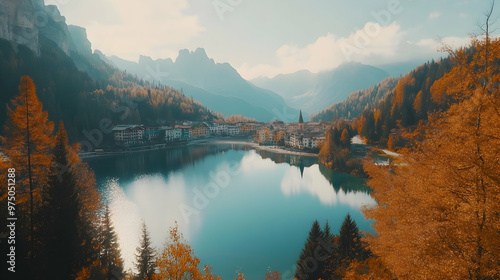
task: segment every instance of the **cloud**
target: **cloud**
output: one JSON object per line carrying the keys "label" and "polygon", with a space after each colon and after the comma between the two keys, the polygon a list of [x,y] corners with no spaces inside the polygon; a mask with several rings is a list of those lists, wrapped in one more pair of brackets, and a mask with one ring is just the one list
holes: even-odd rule
{"label": "cloud", "polygon": [[367,193],[363,192],[346,192],[340,189],[337,193],[330,182],[322,175],[318,165],[314,165],[305,169],[303,177],[293,168],[288,169],[283,178],[281,184],[281,190],[284,196],[288,197],[300,195],[306,193],[318,199],[321,204],[326,205],[335,205],[339,204],[344,205],[348,205],[355,209],[359,209],[365,205],[372,205],[376,204],[375,200]]}
{"label": "cloud", "polygon": [[184,11],[188,8],[188,0],[150,0],[146,2],[142,1],[102,0],[68,0],[68,3],[57,3],[62,13],[69,19],[70,23],[86,27],[89,39],[93,44],[93,49],[99,49],[105,53],[115,55],[127,59],[137,60],[140,54],[147,54],[155,58],[175,57],[179,49],[193,38],[201,34],[205,30],[200,24],[197,16],[191,15],[186,15]]}
{"label": "cloud", "polygon": [[429,15],[428,19],[430,20],[439,18],[441,15],[441,13],[436,11],[432,12]]}
{"label": "cloud", "polygon": [[429,50],[440,50],[445,46],[452,48],[450,49],[455,49],[469,45],[471,41],[471,37],[447,37],[439,40],[432,39],[428,38],[424,39],[421,40],[416,43],[417,46],[423,47]]}
{"label": "cloud", "polygon": [[401,30],[400,25],[395,22],[387,26],[381,26],[379,23],[367,22],[364,27],[350,34],[349,37],[338,37],[333,34],[329,33],[318,38],[315,42],[304,47],[300,47],[295,44],[286,44],[277,49],[275,53],[278,61],[278,65],[261,64],[253,65],[245,63],[237,69],[245,78],[250,79],[260,76],[273,76],[282,73],[292,73],[304,69],[314,72],[318,72],[335,68],[344,63],[353,61],[366,63],[372,61],[393,57],[402,42],[404,34]]}

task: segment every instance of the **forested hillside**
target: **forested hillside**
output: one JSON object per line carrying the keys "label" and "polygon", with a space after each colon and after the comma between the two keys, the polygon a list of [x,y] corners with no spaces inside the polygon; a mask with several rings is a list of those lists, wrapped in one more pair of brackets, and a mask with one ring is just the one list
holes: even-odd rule
{"label": "forested hillside", "polygon": [[[0,87],[2,91],[0,102],[6,105],[18,92],[18,86],[21,76],[28,75],[34,79],[40,99],[49,113],[50,119],[54,121],[63,120],[67,125],[68,136],[72,142],[77,141],[83,137],[82,131],[98,128],[101,120],[108,117],[114,124],[127,123],[162,123],[174,120],[204,120],[218,118],[215,114],[179,91],[168,87],[159,87],[145,83],[106,64],[96,55],[89,56],[73,53],[72,59],[56,46],[54,42],[42,37],[40,41],[41,51],[39,57],[29,49],[20,44],[16,46],[8,41],[0,39]],[[0,123],[3,128],[6,118],[6,107],[1,107],[0,112]],[[84,73],[79,68],[87,70]]]}
{"label": "forested hillside", "polygon": [[388,77],[376,85],[369,87],[369,88],[353,92],[349,96],[345,101],[336,103],[324,110],[313,116],[312,121],[324,121],[326,122],[342,118],[351,119],[358,117],[365,109],[370,109],[376,106],[382,98],[395,88],[399,80],[398,78]]}
{"label": "forested hillside", "polygon": [[450,71],[452,66],[450,59],[444,59],[437,62],[432,62],[424,64],[400,79],[394,90],[390,91],[380,102],[375,108],[366,108],[360,115],[358,119],[358,132],[370,142],[387,142],[392,131],[395,129],[417,125],[421,121],[427,120],[429,114],[441,109],[448,109],[450,100],[437,101],[432,99],[431,88],[437,80],[443,77],[446,73]]}

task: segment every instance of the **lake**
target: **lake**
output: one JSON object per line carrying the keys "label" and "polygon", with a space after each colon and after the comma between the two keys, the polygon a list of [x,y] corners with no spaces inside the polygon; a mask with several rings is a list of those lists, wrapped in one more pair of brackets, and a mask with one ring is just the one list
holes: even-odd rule
{"label": "lake", "polygon": [[327,219],[333,232],[337,234],[345,215],[349,212],[362,231],[373,232],[370,221],[366,221],[360,211],[362,205],[376,203],[369,195],[363,179],[345,174],[340,174],[318,164],[317,158],[277,154],[254,150],[249,146],[242,143],[207,143],[169,149],[89,159],[86,160],[95,171],[99,188],[111,210],[113,223],[118,236],[121,251],[127,268],[131,268],[140,238],[140,226],[143,219],[147,223],[154,244],[158,250],[166,240],[168,231],[177,221],[179,228],[194,250],[203,265],[208,263],[213,266],[213,271],[224,279],[232,279],[238,273],[244,273],[248,280],[265,279],[265,274],[271,271],[278,271],[287,279],[292,279],[295,265],[313,222],[316,218],[323,227]]}

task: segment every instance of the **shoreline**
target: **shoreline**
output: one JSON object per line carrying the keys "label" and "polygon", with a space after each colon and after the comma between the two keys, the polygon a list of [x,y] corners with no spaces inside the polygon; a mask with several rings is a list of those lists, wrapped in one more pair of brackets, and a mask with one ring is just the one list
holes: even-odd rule
{"label": "shoreline", "polygon": [[266,151],[278,154],[291,155],[303,156],[312,157],[318,157],[318,154],[305,152],[293,151],[287,150],[280,147],[272,146],[260,146],[256,144],[255,145],[257,146],[253,147],[257,150],[259,150]]}
{"label": "shoreline", "polygon": [[291,155],[311,157],[318,157],[318,154],[305,152],[292,151],[275,146],[261,146],[249,140],[242,139],[238,139],[210,138],[204,139],[197,139],[182,145],[159,147],[161,148],[153,148],[153,146],[144,149],[138,150],[125,151],[117,152],[106,152],[98,153],[94,152],[90,153],[83,153],[79,155],[82,160],[87,159],[92,159],[102,157],[124,155],[142,152],[155,151],[161,150],[172,149],[189,146],[203,144],[231,144],[246,145],[251,146],[254,150],[258,150],[271,152],[277,154]]}

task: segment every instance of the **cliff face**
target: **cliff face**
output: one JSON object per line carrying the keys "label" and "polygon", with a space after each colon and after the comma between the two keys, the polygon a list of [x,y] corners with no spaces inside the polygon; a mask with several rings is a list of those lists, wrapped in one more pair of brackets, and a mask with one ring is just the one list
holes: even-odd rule
{"label": "cliff face", "polygon": [[70,25],[69,24],[68,29],[75,46],[77,52],[85,56],[87,56],[92,55],[91,42],[88,40],[87,35],[86,29],[78,26]]}
{"label": "cliff face", "polygon": [[77,27],[73,28],[75,32],[71,34],[64,17],[60,13],[57,7],[53,5],[46,6],[43,0],[0,0],[0,38],[8,40],[16,44],[25,45],[38,55],[40,51],[39,39],[42,36],[52,41],[63,51],[69,55],[71,51],[78,52],[85,55],[91,54],[90,45],[86,37],[85,29]]}
{"label": "cliff face", "polygon": [[29,0],[0,0],[0,38],[8,40],[17,44],[21,44],[26,46],[34,52],[38,54],[40,49],[39,44],[39,30],[36,23],[37,13],[32,2]]}

